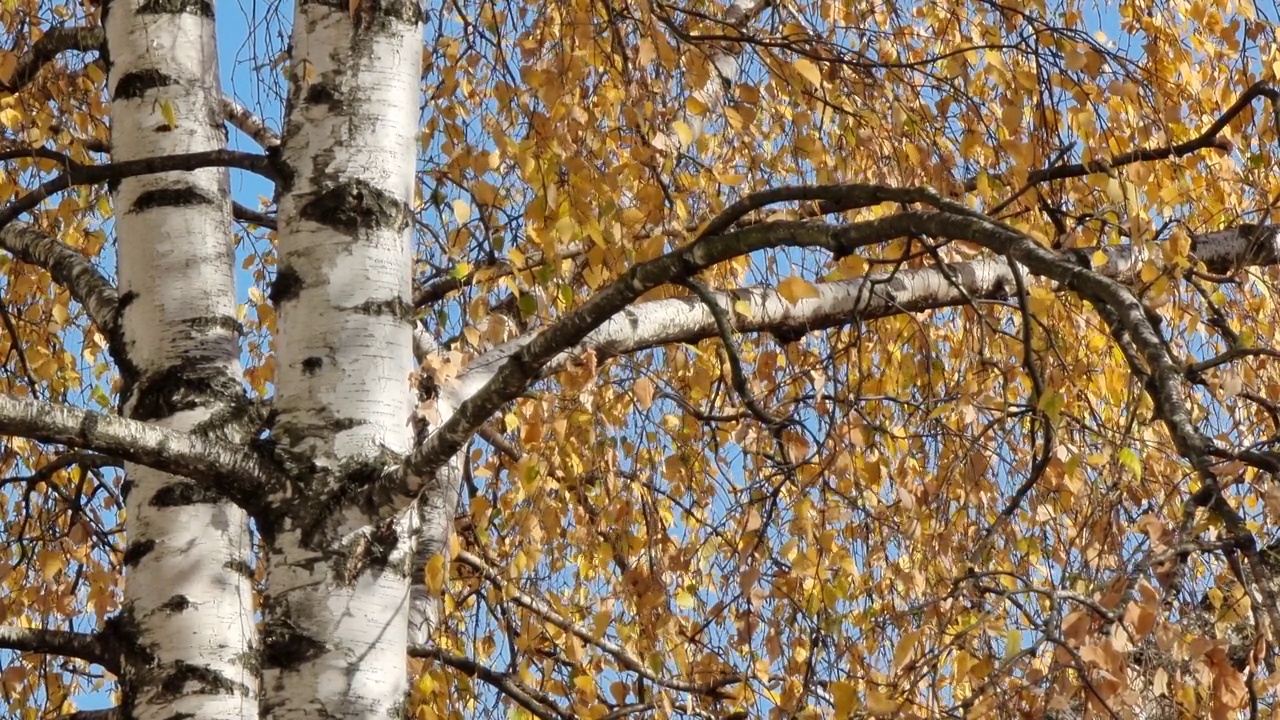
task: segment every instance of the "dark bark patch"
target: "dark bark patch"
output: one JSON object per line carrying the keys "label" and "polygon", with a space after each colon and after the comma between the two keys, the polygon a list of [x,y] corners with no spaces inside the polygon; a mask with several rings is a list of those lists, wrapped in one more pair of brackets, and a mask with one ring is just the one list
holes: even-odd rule
{"label": "dark bark patch", "polygon": [[268,621],[264,633],[263,663],[269,668],[291,669],[323,654],[326,647],[324,643],[296,630],[286,619],[277,617]]}
{"label": "dark bark patch", "polygon": [[269,290],[268,299],[274,306],[278,307],[283,303],[297,297],[304,285],[301,276],[295,269],[287,264],[279,268]]}
{"label": "dark bark patch", "polygon": [[240,560],[234,560],[223,563],[223,568],[229,571],[246,578],[252,578],[254,573],[253,569],[247,562]]}
{"label": "dark bark patch", "polygon": [[192,607],[191,600],[184,595],[178,594],[172,596],[158,608],[170,613],[179,613],[184,612]]}
{"label": "dark bark patch", "polygon": [[148,0],[138,7],[137,13],[157,15],[164,14],[187,14],[210,18],[214,18],[214,8],[211,0]]}
{"label": "dark bark patch", "polygon": [[131,543],[124,553],[122,558],[122,562],[125,567],[135,567],[140,561],[154,550],[156,544],[154,540],[144,540]]}
{"label": "dark bark patch", "polygon": [[[421,2],[417,0],[361,0],[355,19],[357,31],[380,30],[385,31],[387,23],[394,20],[403,23],[419,23],[425,17]],[[339,9],[345,12],[350,12],[347,0],[303,0],[302,4],[318,5]]]}
{"label": "dark bark patch", "polygon": [[301,218],[350,233],[361,228],[386,228],[401,230],[406,226],[410,215],[408,206],[387,193],[365,182],[352,181],[330,187],[320,192],[303,204],[299,211]]}
{"label": "dark bark patch", "polygon": [[217,200],[190,186],[150,190],[139,195],[126,212],[135,213],[162,207],[188,207],[202,205],[215,205]]}
{"label": "dark bark patch", "polygon": [[308,85],[303,95],[303,103],[307,105],[322,105],[329,106],[332,111],[337,112],[342,109],[342,104],[336,92],[330,83],[323,81],[319,81]]}
{"label": "dark bark patch", "polygon": [[248,694],[249,690],[244,684],[233,681],[222,674],[209,668],[181,661],[171,664],[159,685],[160,692],[169,697],[176,697],[193,692],[188,686],[194,684],[200,688],[194,692],[201,694]]}
{"label": "dark bark patch", "polygon": [[132,72],[125,75],[117,83],[111,100],[116,101],[142,98],[148,91],[175,84],[175,80],[164,73],[154,69],[147,69]]}
{"label": "dark bark patch", "polygon": [[141,380],[135,389],[137,399],[131,414],[132,419],[148,421],[170,417],[177,412],[203,406],[213,401],[224,403],[232,403],[243,398],[243,389],[238,378],[231,377],[221,368],[209,366],[204,357],[191,357],[166,369]]}
{"label": "dark bark patch", "polygon": [[301,364],[304,375],[313,376],[319,372],[323,366],[323,358],[316,356],[312,356],[304,359]]}
{"label": "dark bark patch", "polygon": [[200,504],[213,504],[224,501],[226,499],[205,485],[191,482],[173,482],[159,489],[152,498],[149,504],[154,507],[182,507]]}
{"label": "dark bark patch", "polygon": [[369,301],[354,307],[354,311],[360,314],[375,316],[384,316],[389,315],[410,323],[414,321],[415,317],[414,306],[399,297],[391,300],[375,301]]}

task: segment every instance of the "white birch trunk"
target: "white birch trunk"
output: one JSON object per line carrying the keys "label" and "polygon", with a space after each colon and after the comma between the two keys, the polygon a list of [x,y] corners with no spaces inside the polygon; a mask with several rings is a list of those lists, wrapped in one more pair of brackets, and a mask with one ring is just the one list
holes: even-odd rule
{"label": "white birch trunk", "polygon": [[[125,705],[133,718],[254,718],[258,702],[253,591],[249,571],[250,546],[246,513],[190,481],[128,463],[126,511],[129,531],[121,628],[128,640],[138,641],[145,656],[127,664],[122,681]],[[128,416],[187,431],[243,399],[234,290],[234,266],[227,173],[216,168],[122,180],[114,192],[121,310],[123,409]],[[222,122],[213,12],[211,3],[115,0],[103,11],[111,62],[109,79],[113,130],[113,158],[117,161],[222,148],[227,141]]]}
{"label": "white birch trunk", "polygon": [[291,87],[281,152],[285,178],[280,191],[279,273],[272,294],[279,311],[276,435],[285,458],[305,479],[293,497],[279,498],[285,514],[272,539],[267,601],[267,649],[264,666],[265,711],[271,718],[385,718],[396,714],[405,694],[408,573],[406,557],[393,551],[401,527],[379,520],[379,508],[332,495],[339,488],[375,484],[386,467],[396,467],[412,446],[412,336],[410,215],[416,158],[422,33],[420,7],[412,2],[327,2],[299,0],[294,24]]}

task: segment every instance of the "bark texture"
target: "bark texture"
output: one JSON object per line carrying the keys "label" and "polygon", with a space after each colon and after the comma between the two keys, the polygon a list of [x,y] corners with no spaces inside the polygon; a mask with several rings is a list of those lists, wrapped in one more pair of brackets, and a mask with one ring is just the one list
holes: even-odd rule
{"label": "bark texture", "polygon": [[280,268],[271,296],[279,309],[277,434],[285,461],[299,478],[292,496],[279,496],[284,518],[272,540],[266,604],[268,644],[264,660],[265,712],[272,718],[383,718],[395,715],[405,696],[408,564],[399,535],[414,528],[353,499],[381,482],[411,449],[412,348],[410,208],[416,158],[422,9],[414,2],[335,3],[303,0],[296,5],[291,63],[292,83],[281,146],[283,171],[279,205]]}
{"label": "bark texture", "polygon": [[[126,500],[129,534],[121,627],[124,641],[139,648],[121,677],[126,712],[137,718],[256,718],[258,694],[253,587],[248,573],[251,547],[246,512],[209,491],[212,478],[188,480],[130,462]],[[122,179],[115,190],[121,335],[116,358],[123,380],[123,411],[129,417],[183,432],[204,430],[242,399],[227,170],[207,167],[189,172],[158,173]],[[120,162],[191,152],[224,150],[225,143],[212,3],[115,0],[106,7],[104,21],[111,61],[109,76],[113,127],[113,161]]]}

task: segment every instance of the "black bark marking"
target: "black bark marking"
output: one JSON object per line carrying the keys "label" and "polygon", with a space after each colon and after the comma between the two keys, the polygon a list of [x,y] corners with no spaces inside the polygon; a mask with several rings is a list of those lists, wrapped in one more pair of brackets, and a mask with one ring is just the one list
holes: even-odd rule
{"label": "black bark marking", "polygon": [[323,366],[323,358],[316,356],[312,356],[304,359],[301,364],[304,375],[313,376],[319,372]]}
{"label": "black bark marking", "polygon": [[156,544],[154,540],[145,540],[131,543],[124,553],[122,558],[122,562],[125,567],[133,567],[154,550]]}
{"label": "black bark marking", "polygon": [[399,298],[389,300],[365,302],[352,308],[356,313],[371,316],[379,316],[390,315],[411,324],[415,319],[415,310],[411,304]]}
{"label": "black bark marking", "polygon": [[175,698],[188,693],[187,684],[193,683],[201,687],[202,694],[232,694],[247,695],[249,690],[244,684],[233,681],[217,671],[182,661],[178,661],[169,667],[168,672],[163,672],[164,678],[159,684],[159,691],[166,696]]}
{"label": "black bark marking", "polygon": [[324,643],[296,629],[288,618],[287,605],[282,613],[271,612],[271,605],[275,604],[272,600],[268,600],[268,619],[264,632],[264,643],[262,657],[265,667],[287,669],[294,668],[322,654],[327,647]]}
{"label": "black bark marking", "polygon": [[141,5],[136,12],[141,15],[146,14],[158,15],[163,14],[187,14],[210,18],[214,18],[214,8],[211,0],[149,0]]}
{"label": "black bark marking", "polygon": [[406,227],[410,217],[409,206],[382,190],[362,181],[352,181],[329,187],[320,192],[304,203],[299,210],[299,217],[347,232],[352,232],[360,228],[386,228],[401,230]]}
{"label": "black bark marking", "polygon": [[214,504],[224,501],[226,498],[204,485],[191,482],[174,482],[164,486],[156,492],[148,504],[154,507],[183,507],[200,504]]}
{"label": "black bark marking", "polygon": [[288,264],[279,268],[269,290],[268,298],[271,303],[278,308],[281,304],[297,297],[304,285],[300,274]]}
{"label": "black bark marking", "polygon": [[243,398],[243,390],[239,379],[226,374],[222,368],[209,367],[204,357],[194,356],[187,359],[140,381],[135,388],[137,399],[131,414],[132,419],[148,421],[169,417],[178,412],[203,406],[211,400],[232,403]]}
{"label": "black bark marking", "polygon": [[215,205],[217,200],[190,186],[182,187],[157,189],[144,192],[137,197],[126,212],[131,213],[142,212],[151,209],[165,207],[188,207],[200,205]]}
{"label": "black bark marking", "polygon": [[254,570],[246,561],[240,560],[232,560],[223,564],[223,568],[227,570],[243,577],[252,579],[254,576]]}
{"label": "black bark marking", "polygon": [[[355,16],[356,30],[362,33],[370,29],[385,30],[387,23],[393,21],[404,23],[417,23],[422,21],[425,16],[421,3],[417,0],[362,0]],[[319,5],[339,9],[345,12],[350,12],[350,7],[346,0],[301,0],[301,5]]]}
{"label": "black bark marking", "polygon": [[329,105],[331,110],[336,112],[341,110],[343,105],[331,84],[324,81],[317,81],[308,86],[302,96],[304,104],[311,105]]}
{"label": "black bark marking", "polygon": [[160,609],[170,613],[180,612],[184,612],[193,606],[189,598],[184,595],[176,594],[171,597],[158,607]]}
{"label": "black bark marking", "polygon": [[112,97],[112,101],[135,99],[140,99],[150,90],[173,85],[175,81],[172,77],[153,69],[149,69],[131,72],[123,76],[117,83]]}

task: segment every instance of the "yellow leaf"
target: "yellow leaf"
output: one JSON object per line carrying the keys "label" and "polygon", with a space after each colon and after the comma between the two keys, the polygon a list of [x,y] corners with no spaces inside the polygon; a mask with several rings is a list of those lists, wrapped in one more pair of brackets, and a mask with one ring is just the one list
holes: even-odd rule
{"label": "yellow leaf", "polygon": [[159,107],[161,114],[167,125],[171,128],[177,127],[177,122],[176,111],[173,105],[170,101],[166,100],[160,103]]}
{"label": "yellow leaf", "polygon": [[677,606],[686,609],[691,609],[696,607],[696,598],[686,590],[678,590],[675,598]]}
{"label": "yellow leaf", "polygon": [[425,583],[429,592],[433,594],[439,594],[444,585],[445,579],[445,557],[439,553],[430,558],[426,564],[424,576]]}
{"label": "yellow leaf", "polygon": [[873,689],[868,689],[867,696],[867,709],[874,715],[889,716],[896,715],[899,709],[899,703],[893,700],[889,694]]}
{"label": "yellow leaf", "polygon": [[646,377],[641,377],[635,384],[633,391],[635,395],[636,405],[642,410],[647,410],[651,407],[654,395],[654,386],[652,381]]}
{"label": "yellow leaf", "polygon": [[899,671],[906,663],[910,658],[914,649],[920,638],[920,630],[905,633],[895,648],[892,667],[894,672]]}
{"label": "yellow leaf", "polygon": [[851,716],[858,700],[855,686],[848,682],[839,681],[831,683],[829,687],[834,707],[834,719],[842,720]]}
{"label": "yellow leaf", "polygon": [[797,59],[793,64],[793,68],[808,82],[812,85],[817,86],[821,83],[821,69],[812,61],[803,57]]}
{"label": "yellow leaf", "polygon": [[585,693],[594,693],[595,689],[595,684],[593,679],[591,676],[583,674],[584,675],[579,675],[573,679],[574,686],[579,690]]}
{"label": "yellow leaf", "polygon": [[680,142],[681,147],[687,147],[693,143],[693,130],[688,124],[681,120],[677,120],[672,123],[672,128]]}
{"label": "yellow leaf", "polygon": [[471,216],[471,207],[469,201],[459,198],[451,201],[451,207],[455,218],[459,224],[464,224],[468,222]]}
{"label": "yellow leaf", "polygon": [[1109,177],[1105,185],[1105,191],[1110,202],[1116,205],[1123,205],[1125,200],[1125,196],[1123,188],[1119,180],[1113,177]]}
{"label": "yellow leaf", "polygon": [[574,237],[579,227],[572,217],[566,216],[559,219],[555,226],[555,231],[562,242],[570,242]]}
{"label": "yellow leaf", "polygon": [[19,111],[13,108],[6,108],[0,111],[0,125],[9,128],[17,128],[22,122],[23,116]]}
{"label": "yellow leaf", "polygon": [[819,293],[817,288],[811,283],[799,277],[791,276],[781,281],[778,285],[778,293],[790,303],[794,305],[803,299],[819,297]]}
{"label": "yellow leaf", "polygon": [[1108,256],[1106,252],[1100,249],[1095,251],[1091,257],[1091,266],[1094,268],[1102,267],[1108,262]]}
{"label": "yellow leaf", "polygon": [[1015,655],[1022,650],[1022,635],[1019,629],[1011,628],[1006,631],[1005,638],[1004,658],[1007,660]]}

